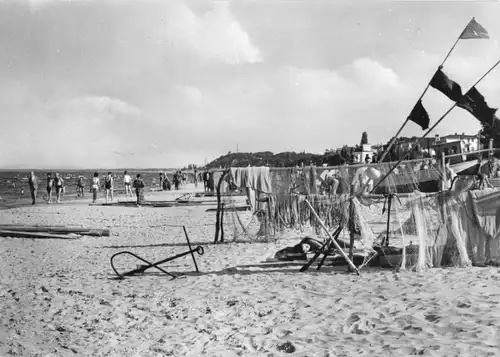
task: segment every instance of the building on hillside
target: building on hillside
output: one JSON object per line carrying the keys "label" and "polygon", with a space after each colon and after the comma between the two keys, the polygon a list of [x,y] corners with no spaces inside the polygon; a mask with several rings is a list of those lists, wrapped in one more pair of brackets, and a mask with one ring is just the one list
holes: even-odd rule
{"label": "building on hillside", "polygon": [[408,156],[407,154],[414,146],[418,138],[413,137],[411,138],[399,138],[393,146],[389,154],[390,160],[399,160],[405,158],[411,159],[415,159],[422,158],[428,156],[434,142],[434,138],[426,138],[422,139],[418,145],[418,148],[411,151],[411,152]]}
{"label": "building on hillside", "polygon": [[478,135],[466,135],[465,133],[459,134],[455,133],[454,135],[450,135],[442,136],[436,135],[432,147],[434,150],[437,157],[441,157],[443,155],[463,154],[465,155],[450,158],[450,162],[454,163],[466,161],[466,156],[468,152],[476,151],[481,149],[481,146]]}
{"label": "building on hillside", "polygon": [[360,151],[359,149],[353,153],[354,163],[362,163],[366,162],[366,159],[369,158],[370,162],[373,162],[377,152],[377,150],[373,149],[371,144],[363,144]]}

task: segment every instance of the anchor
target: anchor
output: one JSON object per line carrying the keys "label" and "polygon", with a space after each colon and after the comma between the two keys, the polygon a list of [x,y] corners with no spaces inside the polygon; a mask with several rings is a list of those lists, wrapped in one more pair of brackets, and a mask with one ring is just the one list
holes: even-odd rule
{"label": "anchor", "polygon": [[[178,277],[170,273],[158,266],[165,263],[185,256],[191,254],[197,274],[199,272],[194,253],[200,254],[200,256],[204,254],[204,250],[203,247],[199,246],[193,249],[192,249],[187,232],[184,225],[183,228],[185,234],[189,249],[188,251],[176,255],[154,263],[152,263],[141,257],[129,251],[124,251],[114,254],[110,259],[110,261],[112,268],[118,277],[119,279],[123,279],[127,276],[131,276],[143,273],[147,270],[151,268],[155,268],[164,273],[172,277],[172,280]],[[113,263],[113,259],[118,256],[124,254],[128,254],[145,263],[147,265],[142,264],[137,266],[137,268],[126,272],[121,274],[117,271]]]}

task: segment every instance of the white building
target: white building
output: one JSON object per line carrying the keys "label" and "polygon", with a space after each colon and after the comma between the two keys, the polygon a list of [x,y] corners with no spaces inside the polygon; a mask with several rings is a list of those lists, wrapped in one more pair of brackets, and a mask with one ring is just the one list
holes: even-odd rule
{"label": "white building", "polygon": [[357,163],[363,163],[365,162],[367,157],[370,159],[370,163],[374,161],[375,153],[376,153],[371,144],[363,144],[362,146],[362,150],[360,151],[356,151],[353,153],[354,157],[354,162]]}
{"label": "white building", "polygon": [[438,153],[444,152],[445,155],[460,153],[465,153],[473,151],[480,150],[481,145],[479,139],[477,135],[466,135],[465,133],[459,134],[455,133],[454,135],[448,135],[440,137],[439,135],[436,135],[434,141],[433,146]]}

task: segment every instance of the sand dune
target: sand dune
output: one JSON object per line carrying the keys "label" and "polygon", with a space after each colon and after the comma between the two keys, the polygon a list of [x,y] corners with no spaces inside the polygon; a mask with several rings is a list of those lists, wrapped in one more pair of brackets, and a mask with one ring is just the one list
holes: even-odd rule
{"label": "sand dune", "polygon": [[[319,272],[312,268],[306,273],[298,273],[301,263],[268,261],[277,250],[298,243],[300,236],[274,243],[212,245],[214,213],[205,212],[206,206],[174,208],[105,207],[72,204],[28,206],[0,212],[0,223],[57,224],[74,224],[113,229],[110,237],[85,237],[75,240],[48,240],[0,238],[0,356],[336,356],[500,356],[500,275],[497,268],[437,269],[419,273],[364,269],[359,277],[347,273],[344,267],[324,267]],[[203,245],[206,254],[196,257],[201,274],[196,274],[190,255],[163,265],[169,272],[186,275],[174,280],[152,268],[141,276],[116,281],[108,259],[116,252],[129,250],[151,261],[156,261],[187,250],[181,225],[187,225],[193,246]],[[139,261],[123,256],[117,259],[117,265],[124,270],[135,268]]]}

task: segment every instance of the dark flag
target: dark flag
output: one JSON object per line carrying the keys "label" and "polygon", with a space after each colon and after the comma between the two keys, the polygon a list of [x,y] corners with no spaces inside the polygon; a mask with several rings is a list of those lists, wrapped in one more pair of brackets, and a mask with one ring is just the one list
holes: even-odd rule
{"label": "dark flag", "polygon": [[462,97],[462,91],[460,85],[455,82],[448,77],[442,70],[442,66],[440,66],[434,75],[430,82],[430,85],[441,92],[449,98],[455,102],[459,102]]}
{"label": "dark flag", "polygon": [[458,102],[458,106],[468,111],[477,119],[482,123],[486,125],[491,126],[496,122],[496,118],[495,114],[498,109],[490,108],[487,104],[483,95],[474,87],[473,87],[463,96],[462,100]]}
{"label": "dark flag", "polygon": [[489,37],[488,33],[485,28],[478,23],[473,17],[466,27],[463,31],[460,37],[460,39],[489,39]]}
{"label": "dark flag", "polygon": [[430,120],[429,116],[426,110],[423,106],[421,100],[419,100],[411,112],[408,118],[410,120],[421,126],[422,130],[424,130],[428,129]]}

